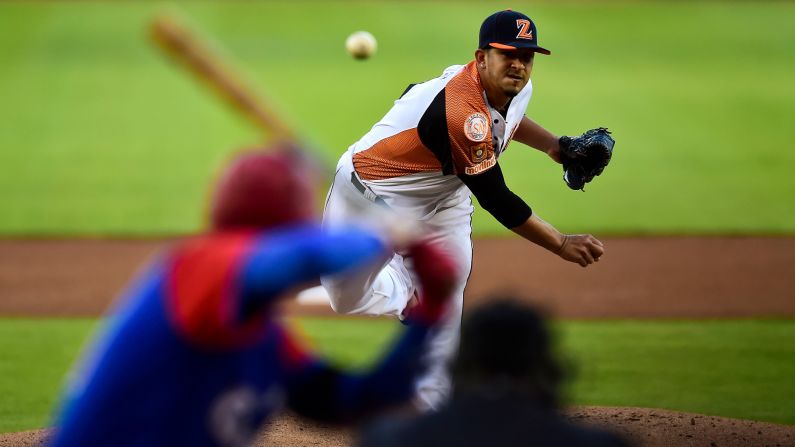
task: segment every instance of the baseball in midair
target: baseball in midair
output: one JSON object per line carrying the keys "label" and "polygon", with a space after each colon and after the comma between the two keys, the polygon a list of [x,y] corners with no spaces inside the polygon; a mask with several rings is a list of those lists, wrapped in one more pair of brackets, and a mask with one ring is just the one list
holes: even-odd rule
{"label": "baseball in midair", "polygon": [[377,43],[375,37],[370,33],[366,31],[358,31],[351,34],[346,40],[346,49],[355,59],[366,59],[373,55],[377,48]]}

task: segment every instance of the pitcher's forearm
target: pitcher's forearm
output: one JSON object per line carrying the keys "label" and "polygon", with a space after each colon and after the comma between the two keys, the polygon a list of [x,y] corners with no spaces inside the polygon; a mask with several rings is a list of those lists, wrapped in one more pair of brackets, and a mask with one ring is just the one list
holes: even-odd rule
{"label": "pitcher's forearm", "polygon": [[565,240],[565,236],[556,229],[550,224],[541,219],[534,214],[522,224],[516,227],[511,230],[525,239],[538,245],[554,253],[558,253],[560,248]]}
{"label": "pitcher's forearm", "polygon": [[526,117],[524,117],[521,121],[513,137],[513,139],[536,149],[547,154],[558,149],[558,137],[553,134],[538,124]]}

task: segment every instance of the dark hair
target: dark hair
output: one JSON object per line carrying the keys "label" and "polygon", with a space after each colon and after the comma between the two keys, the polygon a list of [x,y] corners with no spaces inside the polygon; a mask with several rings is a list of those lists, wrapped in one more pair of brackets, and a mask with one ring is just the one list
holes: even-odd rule
{"label": "dark hair", "polygon": [[521,303],[514,297],[493,297],[484,305],[470,312],[463,321],[459,353],[452,366],[453,381],[456,392],[476,392],[480,393],[520,395],[530,398],[542,406],[555,407],[560,404],[560,387],[565,376],[563,366],[555,354],[552,337],[543,316],[533,308]]}

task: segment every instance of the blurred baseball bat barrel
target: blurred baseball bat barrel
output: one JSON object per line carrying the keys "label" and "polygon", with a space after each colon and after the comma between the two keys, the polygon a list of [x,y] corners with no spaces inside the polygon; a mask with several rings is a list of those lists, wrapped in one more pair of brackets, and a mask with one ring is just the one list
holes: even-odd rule
{"label": "blurred baseball bat barrel", "polygon": [[173,15],[159,15],[150,22],[150,35],[157,46],[199,78],[258,128],[274,139],[283,140],[294,140],[296,135],[292,128],[285,123],[263,97],[257,96],[251,88],[241,81],[232,68],[224,63],[219,55],[212,51],[208,42],[176,20]]}

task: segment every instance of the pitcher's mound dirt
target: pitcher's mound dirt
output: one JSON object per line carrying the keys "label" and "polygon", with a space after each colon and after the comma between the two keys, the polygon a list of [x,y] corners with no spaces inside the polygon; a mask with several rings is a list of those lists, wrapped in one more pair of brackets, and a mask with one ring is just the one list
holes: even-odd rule
{"label": "pitcher's mound dirt", "polygon": [[[601,427],[615,432],[630,440],[634,445],[646,447],[695,446],[795,446],[795,427],[774,424],[653,409],[618,407],[572,407],[565,414],[573,423]],[[257,442],[257,446],[277,445],[287,447],[317,446],[322,447],[339,447],[351,445],[353,438],[352,432],[310,423],[288,416],[275,421]]]}
{"label": "pitcher's mound dirt", "polygon": [[[713,447],[767,446],[788,447],[795,446],[795,427],[773,424],[644,408],[608,407],[574,407],[567,412],[567,417],[575,423],[598,426],[617,432],[642,447],[698,446]],[[351,431],[332,427],[309,423],[291,416],[285,416],[271,423],[253,446],[260,447],[272,446],[291,447],[345,447],[351,445],[354,439]],[[30,431],[0,435],[0,447],[34,447],[43,446],[48,430]]]}

